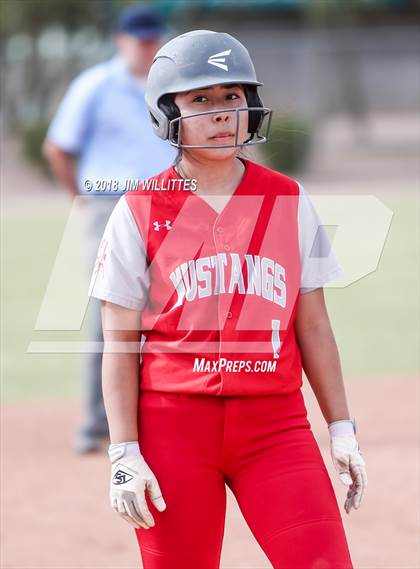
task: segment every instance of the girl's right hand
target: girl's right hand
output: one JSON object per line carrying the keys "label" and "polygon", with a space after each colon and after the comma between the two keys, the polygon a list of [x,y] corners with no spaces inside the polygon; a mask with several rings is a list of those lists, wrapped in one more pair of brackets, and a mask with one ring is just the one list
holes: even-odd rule
{"label": "girl's right hand", "polygon": [[112,466],[110,488],[110,498],[112,509],[131,525],[136,528],[142,527],[146,530],[155,525],[154,519],[147,505],[145,497],[145,490],[147,490],[151,501],[158,511],[166,510],[166,504],[162,496],[157,479],[145,461],[142,455],[137,441],[111,444],[108,451]]}

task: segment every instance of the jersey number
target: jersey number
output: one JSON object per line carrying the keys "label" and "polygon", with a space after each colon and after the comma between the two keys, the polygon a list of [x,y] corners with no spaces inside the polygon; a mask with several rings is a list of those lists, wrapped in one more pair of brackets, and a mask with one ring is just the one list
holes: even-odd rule
{"label": "jersey number", "polygon": [[272,338],[273,358],[278,360],[279,356],[279,352],[281,348],[280,333],[280,320],[272,319]]}

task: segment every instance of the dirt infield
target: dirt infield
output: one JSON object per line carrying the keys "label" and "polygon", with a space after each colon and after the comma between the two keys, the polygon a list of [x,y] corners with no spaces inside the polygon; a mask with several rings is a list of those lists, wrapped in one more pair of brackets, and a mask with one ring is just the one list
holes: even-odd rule
{"label": "dirt infield", "polygon": [[[2,410],[2,500],[3,508],[2,531],[2,567],[6,569],[133,569],[141,566],[136,541],[131,529],[113,513],[108,504],[108,463],[105,454],[80,458],[72,453],[70,442],[81,411],[77,401],[49,401],[36,403],[8,405]],[[419,504],[418,406],[419,388],[415,377],[379,379],[359,378],[347,382],[347,393],[351,411],[358,419],[359,441],[368,466],[369,487],[362,509],[347,516],[342,508],[346,490],[337,478],[329,457],[328,434],[314,397],[306,383],[304,393],[310,420],[332,479],[342,512],[354,563],[357,569],[417,569],[420,565],[417,547]],[[225,569],[271,567],[243,520],[233,497],[229,495],[224,546],[221,567]]]}

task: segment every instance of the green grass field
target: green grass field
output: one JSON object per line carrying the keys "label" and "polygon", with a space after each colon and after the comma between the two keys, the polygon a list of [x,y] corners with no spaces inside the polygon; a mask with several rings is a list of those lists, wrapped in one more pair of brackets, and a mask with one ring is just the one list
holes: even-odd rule
{"label": "green grass field", "polygon": [[326,292],[326,296],[345,375],[383,375],[412,374],[418,373],[419,359],[419,274],[418,268],[419,250],[419,202],[416,196],[407,194],[400,196],[384,196],[379,199],[394,212],[391,225],[378,267],[376,271],[344,289],[331,289]]}
{"label": "green grass field", "polygon": [[[414,195],[382,197],[383,202],[395,213],[378,269],[372,274],[344,289],[330,289],[325,292],[345,374],[349,376],[412,374],[418,370],[418,294],[419,290],[418,269],[418,202]],[[66,221],[66,212],[57,213],[17,216],[5,219],[3,223],[2,256],[3,261],[2,362],[2,381],[3,401],[76,396],[80,393],[84,356],[79,354],[27,354],[28,342],[39,340],[83,340],[83,332],[37,332],[33,330]]]}
{"label": "green grass field", "polygon": [[60,332],[37,332],[33,330],[61,238],[66,220],[64,211],[62,215],[29,217],[14,217],[5,221],[3,225],[3,283],[2,342],[3,346],[2,373],[3,400],[10,401],[22,399],[38,399],[48,397],[65,397],[79,394],[81,385],[82,356],[77,354],[36,354],[26,353],[30,341],[47,340],[81,339],[81,334],[77,332],[66,333]]}

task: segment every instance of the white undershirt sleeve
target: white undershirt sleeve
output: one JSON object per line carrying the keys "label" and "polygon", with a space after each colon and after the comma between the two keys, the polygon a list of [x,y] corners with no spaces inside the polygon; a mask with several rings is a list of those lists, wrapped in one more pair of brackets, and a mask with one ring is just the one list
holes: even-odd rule
{"label": "white undershirt sleeve", "polygon": [[299,234],[299,244],[301,260],[301,295],[321,287],[340,276],[344,276],[344,271],[340,265],[333,249],[328,235],[316,210],[312,201],[300,183],[299,186],[298,226]]}
{"label": "white undershirt sleeve", "polygon": [[88,295],[103,300],[109,301],[127,308],[141,311],[147,302],[150,284],[146,252],[143,240],[131,211],[124,196],[122,196],[115,207],[107,223],[98,252],[89,288]]}

